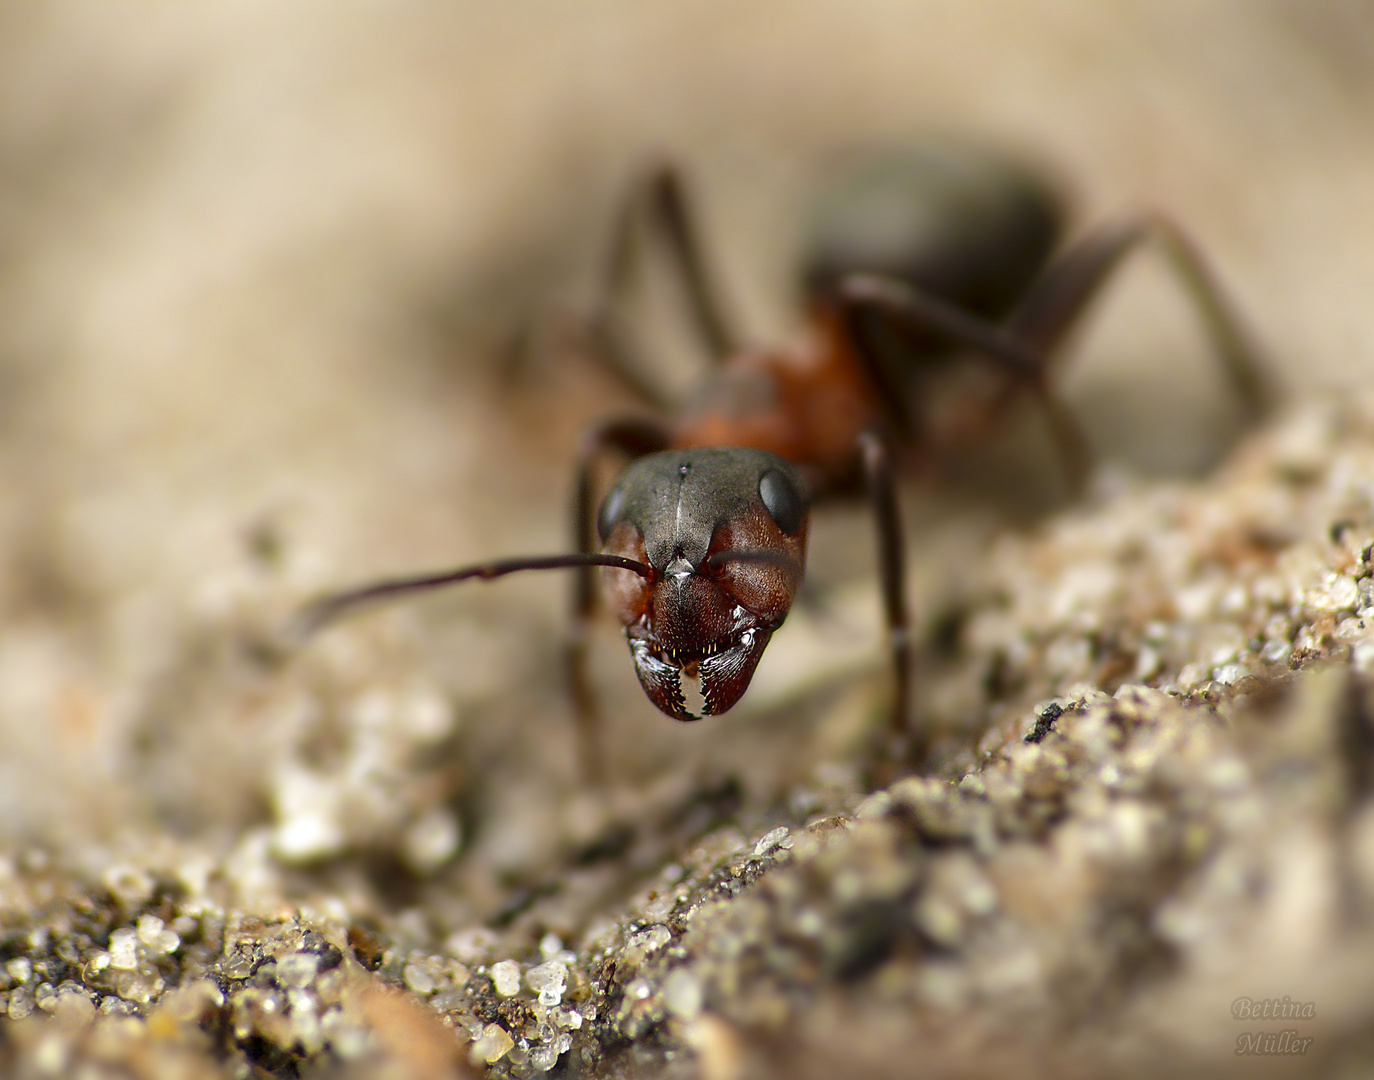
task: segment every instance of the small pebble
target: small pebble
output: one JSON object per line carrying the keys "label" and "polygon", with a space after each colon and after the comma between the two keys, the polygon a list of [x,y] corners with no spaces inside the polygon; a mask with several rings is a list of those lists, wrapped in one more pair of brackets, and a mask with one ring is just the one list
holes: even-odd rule
{"label": "small pebble", "polygon": [[551,1007],[559,1004],[566,987],[568,969],[566,964],[556,959],[531,968],[525,974],[526,985],[537,994],[541,1005]]}
{"label": "small pebble", "polygon": [[278,959],[276,969],[277,981],[284,987],[291,989],[303,989],[315,979],[319,965],[319,957],[313,953],[295,952],[286,954]]}
{"label": "small pebble", "polygon": [[109,947],[110,967],[121,970],[131,970],[137,967],[137,935],[135,930],[131,928],[121,928],[111,934]]}
{"label": "small pebble", "polygon": [[506,997],[512,997],[519,993],[521,981],[520,967],[517,961],[512,959],[502,961],[492,965],[490,972],[496,992],[500,995]]}
{"label": "small pebble", "polygon": [[490,1023],[483,1029],[482,1033],[472,1044],[469,1051],[470,1059],[475,1063],[494,1064],[511,1051],[515,1043],[509,1032],[496,1023]]}
{"label": "small pebble", "polygon": [[665,1009],[672,1015],[681,1020],[692,1020],[700,1013],[703,1003],[703,992],[699,979],[686,967],[679,967],[672,970],[665,979],[662,986],[662,996]]}
{"label": "small pebble", "polygon": [[432,994],[438,985],[435,976],[429,965],[424,963],[413,962],[406,965],[403,972],[403,981],[408,988],[417,994],[426,995]]}
{"label": "small pebble", "polygon": [[541,957],[546,960],[552,959],[563,951],[564,946],[561,938],[557,934],[549,933],[541,938],[539,945]]}
{"label": "small pebble", "polygon": [[672,940],[672,933],[667,926],[656,924],[630,936],[626,943],[627,949],[647,954],[655,951],[665,945]]}

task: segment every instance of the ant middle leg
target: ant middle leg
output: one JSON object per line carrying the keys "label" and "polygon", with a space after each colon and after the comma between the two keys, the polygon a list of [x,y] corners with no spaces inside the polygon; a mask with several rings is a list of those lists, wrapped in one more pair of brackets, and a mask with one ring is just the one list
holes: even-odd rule
{"label": "ant middle leg", "polygon": [[859,435],[866,492],[873,511],[878,543],[878,568],[894,681],[888,733],[889,757],[896,763],[909,761],[919,748],[912,716],[912,694],[914,663],[906,589],[906,559],[891,451],[887,439],[870,428]]}

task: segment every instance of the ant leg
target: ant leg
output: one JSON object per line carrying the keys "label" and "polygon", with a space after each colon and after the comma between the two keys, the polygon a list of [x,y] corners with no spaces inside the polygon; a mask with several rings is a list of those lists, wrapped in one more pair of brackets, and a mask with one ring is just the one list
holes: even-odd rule
{"label": "ant leg", "polygon": [[665,411],[672,405],[665,392],[646,375],[647,367],[629,341],[617,313],[623,305],[623,298],[638,267],[642,237],[661,241],[684,296],[693,328],[707,354],[719,363],[734,352],[737,344],[706,266],[698,229],[682,177],[676,167],[666,160],[657,162],[638,178],[622,201],[613,226],[611,242],[601,276],[596,302],[582,329],[601,361],[627,386],[647,403]]}
{"label": "ant leg", "polygon": [[1164,216],[1152,214],[1099,230],[1072,246],[1049,266],[1009,322],[1009,328],[1040,353],[1051,354],[1125,256],[1149,239],[1158,244],[1189,299],[1196,305],[1206,331],[1241,402],[1253,416],[1262,413],[1271,402],[1271,389],[1263,375],[1259,351],[1200,250],[1178,226]]}
{"label": "ant leg", "polygon": [[[1074,487],[1080,487],[1086,477],[1088,456],[1084,439],[1075,420],[1052,394],[1045,379],[1047,364],[1044,353],[1015,332],[987,322],[934,295],[916,289],[897,280],[868,275],[853,275],[842,282],[837,294],[841,317],[845,320],[858,357],[868,371],[899,430],[909,433],[918,425],[909,407],[904,389],[885,369],[863,333],[863,319],[870,315],[882,318],[897,329],[916,335],[936,334],[1001,364],[1019,379],[1009,390],[1028,388],[1043,408],[1054,439]],[[991,417],[1003,404],[1000,399],[988,413]]]}
{"label": "ant leg", "polygon": [[[572,511],[574,551],[581,555],[592,553],[596,545],[594,519],[596,510],[595,475],[598,462],[605,451],[615,449],[634,458],[665,448],[669,442],[667,431],[659,422],[649,419],[624,418],[600,422],[585,434],[578,448]],[[587,628],[595,607],[595,584],[592,568],[575,570],[572,581],[570,629],[564,651],[564,666],[573,703],[582,772],[587,781],[601,781],[603,773],[599,713],[586,670]]]}
{"label": "ant leg", "polygon": [[706,267],[700,235],[683,178],[675,165],[661,160],[650,169],[642,182],[647,221],[659,230],[680,281],[696,331],[707,354],[718,362],[736,352],[737,342],[723,313],[723,306],[712,284],[712,278]]}
{"label": "ant leg", "polygon": [[889,737],[893,761],[904,761],[914,749],[914,733],[911,721],[911,695],[914,667],[906,594],[905,553],[890,449],[886,439],[870,428],[859,435],[867,493],[873,510],[877,529],[880,582],[894,675],[894,694],[890,716]]}

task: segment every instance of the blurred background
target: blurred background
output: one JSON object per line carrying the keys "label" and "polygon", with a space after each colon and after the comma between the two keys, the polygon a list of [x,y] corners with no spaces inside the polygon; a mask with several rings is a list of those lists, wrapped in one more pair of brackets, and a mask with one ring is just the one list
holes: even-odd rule
{"label": "blurred background", "polygon": [[[467,843],[519,862],[552,843],[545,814],[580,794],[558,664],[566,582],[537,576],[446,595],[324,635],[302,660],[283,661],[274,632],[309,593],[381,575],[566,547],[570,454],[586,424],[631,402],[584,359],[539,349],[512,375],[511,341],[555,312],[587,303],[618,195],[651,155],[671,155],[690,179],[725,296],[752,341],[779,340],[795,328],[790,289],[801,206],[837,155],[935,130],[985,138],[1039,163],[1072,194],[1080,227],[1141,207],[1165,208],[1199,240],[1264,344],[1273,377],[1290,396],[1361,385],[1374,367],[1374,127],[1374,12],[1360,0],[1002,0],[978,4],[860,0],[841,5],[495,2],[176,5],[19,0],[0,9],[0,701],[0,836],[8,843],[171,833],[233,846],[245,829],[263,828],[282,857],[328,855],[405,830],[421,869],[442,863]],[[700,760],[745,772],[764,798],[850,742],[883,693],[873,677],[847,698],[848,673],[880,670],[879,629],[862,514],[841,510],[818,525],[812,562],[817,592],[775,643],[739,716],[681,727],[643,701],[614,628],[598,631],[594,679],[608,706],[614,785],[646,785]],[[1189,309],[1153,258],[1140,258],[1110,290],[1078,340],[1066,392],[1109,471],[1188,476],[1210,467],[1238,437],[1233,409]],[[1027,510],[999,506],[996,453],[909,490],[922,633],[976,567],[977,542]],[[368,743],[356,734],[377,699],[395,759],[367,782],[399,804],[363,827],[320,793]],[[830,714],[794,732],[779,715],[804,671],[833,682]],[[677,311],[650,287],[644,338],[685,365],[694,360]]]}

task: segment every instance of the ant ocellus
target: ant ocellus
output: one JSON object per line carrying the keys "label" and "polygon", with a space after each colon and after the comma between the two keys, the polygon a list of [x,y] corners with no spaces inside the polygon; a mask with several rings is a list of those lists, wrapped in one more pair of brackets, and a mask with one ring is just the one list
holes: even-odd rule
{"label": "ant ocellus", "polygon": [[[1150,214],[1098,229],[1061,248],[1065,214],[1059,197],[1036,172],[1001,155],[969,144],[935,140],[898,148],[853,170],[821,201],[801,270],[805,328],[797,343],[772,350],[740,350],[724,316],[702,254],[683,183],[673,167],[660,164],[636,183],[618,218],[596,308],[583,326],[589,342],[625,385],[670,418],[630,417],[602,420],[585,435],[577,454],[572,554],[496,561],[427,575],[384,581],[324,597],[304,611],[301,626],[308,631],[374,600],[533,569],[575,568],[568,664],[587,773],[598,772],[594,701],[584,673],[584,627],[594,608],[593,567],[602,567],[608,605],[624,627],[638,678],[649,701],[675,720],[694,720],[681,686],[684,674],[699,681],[702,714],[723,714],[741,699],[772,633],[783,623],[803,578],[811,502],[865,491],[877,523],[879,571],[894,683],[889,730],[899,748],[914,745],[910,700],[913,661],[895,474],[898,463],[949,453],[980,439],[1013,402],[1028,395],[1042,408],[1071,475],[1081,481],[1087,459],[1082,437],[1049,386],[1056,348],[1124,257],[1147,241],[1157,242],[1198,311],[1241,402],[1256,414],[1269,401],[1256,351],[1201,254],[1177,225]],[[678,275],[693,325],[716,364],[684,405],[671,404],[645,374],[616,316],[642,226],[655,231]],[[594,514],[596,464],[610,450],[632,458]],[[950,374],[969,370],[972,358],[981,359],[982,385],[948,388]]]}

